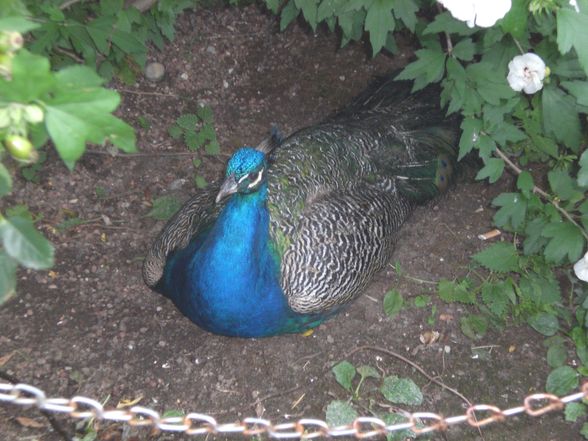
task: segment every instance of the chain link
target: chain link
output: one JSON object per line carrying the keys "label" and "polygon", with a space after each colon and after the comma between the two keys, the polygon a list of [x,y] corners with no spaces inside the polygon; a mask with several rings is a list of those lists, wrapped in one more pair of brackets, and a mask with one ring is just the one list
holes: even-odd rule
{"label": "chain link", "polygon": [[473,427],[480,427],[491,423],[504,421],[508,417],[524,413],[536,417],[561,409],[568,403],[588,398],[588,382],[585,382],[579,392],[561,398],[555,395],[546,393],[538,393],[527,396],[524,400],[522,406],[502,410],[495,405],[476,404],[469,407],[465,414],[446,418],[438,414],[430,412],[405,413],[406,422],[388,425],[381,419],[374,417],[358,417],[350,424],[331,428],[324,420],[304,418],[297,421],[274,424],[267,419],[250,417],[236,423],[219,423],[211,416],[199,413],[189,413],[183,416],[162,417],[157,411],[141,406],[134,406],[128,409],[105,410],[101,403],[93,399],[81,396],[75,396],[69,399],[63,398],[47,398],[43,390],[27,384],[18,384],[0,383],[0,402],[10,403],[26,407],[33,407],[56,413],[65,413],[75,419],[90,418],[127,423],[132,426],[143,427],[152,427],[167,432],[180,432],[190,435],[221,434],[236,433],[248,437],[264,434],[277,439],[312,439],[322,437],[332,437],[353,436],[359,439],[370,438],[398,431],[409,429],[418,434],[447,430],[452,425],[466,423]]}

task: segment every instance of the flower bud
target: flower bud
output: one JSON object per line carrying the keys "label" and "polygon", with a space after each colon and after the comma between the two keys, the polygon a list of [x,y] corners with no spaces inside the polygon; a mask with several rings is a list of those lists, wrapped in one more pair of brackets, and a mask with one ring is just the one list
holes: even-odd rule
{"label": "flower bud", "polygon": [[13,32],[5,31],[0,33],[0,52],[4,53],[9,52],[13,52],[18,50],[22,48],[23,44],[23,39],[22,35],[18,32]]}
{"label": "flower bud", "polygon": [[4,139],[4,144],[6,148],[13,158],[19,162],[30,163],[36,162],[38,159],[38,155],[37,151],[32,144],[28,139],[19,135],[9,135]]}
{"label": "flower bud", "polygon": [[24,109],[24,117],[26,121],[32,124],[35,124],[43,121],[44,117],[43,109],[37,105],[27,105]]}

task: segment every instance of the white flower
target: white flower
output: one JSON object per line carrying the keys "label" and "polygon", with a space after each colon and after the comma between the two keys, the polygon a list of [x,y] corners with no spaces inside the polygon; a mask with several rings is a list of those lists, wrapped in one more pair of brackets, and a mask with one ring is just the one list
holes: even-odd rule
{"label": "white flower", "polygon": [[588,282],[588,251],[574,266],[574,271],[578,279]]}
{"label": "white flower", "polygon": [[511,0],[438,0],[443,6],[449,10],[454,18],[467,22],[468,27],[473,27],[477,25],[481,27],[492,27],[497,21],[505,16],[511,8]]}
{"label": "white flower", "polygon": [[578,13],[580,12],[579,8],[577,4],[577,1],[575,0],[569,0],[569,4],[573,7],[574,7],[575,11]]}
{"label": "white flower", "polygon": [[544,61],[537,55],[533,53],[527,53],[523,55],[516,56],[508,63],[509,71],[507,78],[509,84],[512,89],[518,92],[522,90],[528,94],[532,94],[542,89],[546,71],[546,67]]}

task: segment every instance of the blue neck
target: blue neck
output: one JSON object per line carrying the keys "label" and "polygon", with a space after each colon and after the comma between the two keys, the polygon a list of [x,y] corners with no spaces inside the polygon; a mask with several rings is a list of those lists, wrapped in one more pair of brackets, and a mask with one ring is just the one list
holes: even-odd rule
{"label": "blue neck", "polygon": [[203,328],[218,334],[247,337],[267,336],[288,332],[300,332],[323,321],[318,316],[297,314],[290,309],[280,285],[280,268],[278,256],[274,253],[269,241],[269,213],[266,205],[267,185],[265,184],[256,192],[248,195],[236,194],[231,197],[210,230],[199,234],[187,248],[176,253],[168,262],[163,290],[190,319]]}

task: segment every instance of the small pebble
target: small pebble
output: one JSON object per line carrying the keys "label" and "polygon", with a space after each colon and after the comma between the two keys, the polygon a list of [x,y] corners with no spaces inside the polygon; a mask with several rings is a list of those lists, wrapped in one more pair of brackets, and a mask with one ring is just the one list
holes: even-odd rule
{"label": "small pebble", "polygon": [[216,49],[212,46],[208,46],[206,49],[207,52],[212,54],[216,54],[217,53]]}
{"label": "small pebble", "polygon": [[158,62],[151,62],[146,65],[145,70],[145,76],[148,80],[153,81],[158,81],[162,79],[165,73],[165,69],[164,65]]}
{"label": "small pebble", "polygon": [[189,78],[187,73],[185,72],[181,74],[180,77],[183,80],[188,80],[188,78]]}

